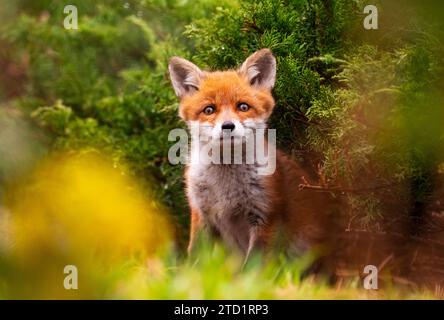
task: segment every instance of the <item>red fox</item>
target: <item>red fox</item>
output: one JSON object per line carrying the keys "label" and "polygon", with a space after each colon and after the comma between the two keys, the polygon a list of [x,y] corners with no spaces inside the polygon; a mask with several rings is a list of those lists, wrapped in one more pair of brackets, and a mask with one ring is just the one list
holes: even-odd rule
{"label": "red fox", "polygon": [[[185,175],[187,197],[191,211],[191,227],[188,251],[192,249],[197,234],[200,230],[205,229],[221,238],[226,244],[237,249],[247,257],[254,250],[270,250],[277,239],[285,239],[286,252],[299,254],[322,242],[327,219],[325,195],[311,190],[300,190],[299,185],[305,181],[310,181],[310,177],[299,164],[278,150],[275,157],[276,166],[273,174],[263,175],[258,173],[259,163],[221,164],[212,164],[192,163],[187,165]],[[170,60],[169,69],[171,81],[176,94],[180,98],[179,115],[189,126],[196,125],[200,128],[200,138],[204,137],[200,143],[222,144],[222,139],[228,132],[233,144],[237,141],[244,143],[246,129],[257,130],[265,127],[275,105],[272,93],[276,76],[276,61],[270,49],[262,49],[253,54],[236,70],[210,72],[202,70],[192,63],[179,57],[174,57]],[[195,151],[191,146],[191,155]]]}

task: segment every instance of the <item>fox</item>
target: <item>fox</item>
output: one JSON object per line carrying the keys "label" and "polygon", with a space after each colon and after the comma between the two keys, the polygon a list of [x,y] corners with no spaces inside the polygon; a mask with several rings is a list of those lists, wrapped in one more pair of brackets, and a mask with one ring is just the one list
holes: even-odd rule
{"label": "fox", "polygon": [[[301,183],[315,183],[315,177],[305,170],[296,160],[277,149],[274,157],[269,157],[268,161],[275,161],[274,172],[267,174],[260,174],[260,170],[263,165],[255,161],[247,164],[244,160],[236,164],[187,162],[184,176],[185,188],[191,215],[189,243],[187,249],[188,253],[192,252],[199,233],[205,232],[217,238],[234,250],[241,253],[247,259],[255,251],[267,253],[277,246],[288,255],[300,255],[311,249],[322,245],[326,238],[329,222],[325,194],[301,188]],[[186,59],[179,57],[171,57],[168,68],[172,86],[179,100],[179,116],[190,127],[199,127],[199,135],[191,145],[190,155],[195,153],[196,146],[202,146],[209,143],[220,147],[227,136],[231,146],[245,144],[247,130],[258,131],[265,128],[275,106],[275,102],[272,92],[276,79],[276,59],[270,49],[264,48],[252,54],[236,69],[221,71],[205,71]],[[267,137],[262,142],[267,145]]]}

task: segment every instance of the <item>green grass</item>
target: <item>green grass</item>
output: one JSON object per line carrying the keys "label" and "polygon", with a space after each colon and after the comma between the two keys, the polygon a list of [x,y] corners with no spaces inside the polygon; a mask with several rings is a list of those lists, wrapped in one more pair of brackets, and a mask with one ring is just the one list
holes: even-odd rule
{"label": "green grass", "polygon": [[297,259],[293,261],[282,259],[267,262],[256,257],[248,264],[246,268],[242,268],[242,259],[238,256],[230,254],[219,245],[212,245],[208,244],[201,247],[194,257],[179,261],[172,259],[158,259],[148,260],[144,266],[137,265],[127,266],[122,273],[123,278],[116,281],[109,287],[104,297],[108,298],[131,299],[298,299],[426,299],[437,298],[432,292],[424,291],[403,291],[393,287],[387,286],[383,289],[375,290],[368,290],[364,289],[362,280],[358,277],[352,277],[335,285],[327,284],[326,279],[319,276],[310,276],[301,281],[301,274],[310,259]]}

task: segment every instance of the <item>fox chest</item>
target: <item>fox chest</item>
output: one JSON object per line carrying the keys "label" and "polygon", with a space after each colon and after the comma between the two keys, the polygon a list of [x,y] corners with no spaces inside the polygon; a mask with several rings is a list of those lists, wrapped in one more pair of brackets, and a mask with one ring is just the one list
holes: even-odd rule
{"label": "fox chest", "polygon": [[243,251],[247,250],[250,230],[253,227],[262,225],[266,223],[269,204],[265,190],[263,177],[257,174],[256,166],[252,165],[210,165],[205,167],[190,168],[188,183],[188,195],[192,206],[199,210],[205,223],[218,232],[223,239],[229,244],[239,247]]}

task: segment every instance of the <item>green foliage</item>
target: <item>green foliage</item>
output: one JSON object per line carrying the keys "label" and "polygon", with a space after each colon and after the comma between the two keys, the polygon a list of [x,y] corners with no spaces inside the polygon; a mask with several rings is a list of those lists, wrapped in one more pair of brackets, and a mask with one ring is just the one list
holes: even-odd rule
{"label": "green foliage", "polygon": [[[352,212],[359,212],[365,224],[384,213],[385,200],[371,188],[399,183],[414,185],[413,199],[426,199],[429,192],[429,178],[443,160],[442,127],[438,119],[443,119],[442,104],[443,46],[438,18],[427,24],[421,9],[414,23],[398,20],[398,8],[386,4],[382,22],[388,30],[386,36],[381,37],[380,31],[365,31],[362,26],[364,2],[347,0],[296,0],[224,1],[134,0],[123,3],[116,0],[93,4],[88,1],[73,1],[79,10],[79,30],[65,30],[62,26],[64,4],[49,0],[38,2],[24,0],[6,5],[1,40],[7,49],[4,56],[25,70],[26,79],[21,84],[20,97],[16,101],[25,115],[45,129],[52,142],[51,147],[72,150],[89,148],[104,150],[112,155],[116,162],[128,163],[134,175],[157,188],[155,192],[173,212],[180,226],[186,225],[187,210],[184,198],[180,166],[170,166],[166,158],[170,144],[166,136],[171,129],[183,126],[177,116],[178,103],[169,83],[166,65],[172,55],[181,55],[208,69],[223,69],[237,67],[250,53],[267,46],[275,54],[278,64],[277,82],[274,91],[277,106],[271,120],[271,126],[277,129],[279,145],[298,158],[305,167],[318,175],[321,185],[340,190],[359,190],[347,194],[346,199]],[[392,17],[394,22],[389,28],[385,17]],[[405,12],[414,7],[408,3]],[[183,239],[187,232],[181,227]]]}
{"label": "green foliage", "polygon": [[[177,116],[177,100],[171,88],[166,70],[167,61],[173,54],[184,55],[192,48],[191,42],[181,36],[184,26],[194,18],[202,17],[212,10],[219,1],[152,1],[110,1],[93,4],[89,1],[76,1],[69,3],[77,6],[79,17],[79,30],[67,30],[63,28],[64,8],[65,4],[54,1],[33,2],[25,1],[9,6],[10,11],[15,13],[17,20],[12,20],[2,28],[1,40],[11,46],[8,57],[19,64],[26,60],[26,82],[23,86],[19,106],[30,117],[42,127],[53,140],[52,148],[69,150],[88,149],[102,150],[112,155],[116,162],[123,162],[129,165],[134,175],[141,178],[141,182],[155,187],[155,192],[171,209],[178,219],[179,226],[186,224],[188,214],[184,198],[180,166],[170,166],[167,159],[169,144],[167,137],[170,130],[182,126]],[[180,239],[184,239],[186,232],[182,232]]]}
{"label": "green foliage", "polygon": [[266,1],[242,1],[240,8],[226,9],[221,8],[209,19],[197,20],[187,27],[187,34],[196,41],[197,53],[194,60],[212,68],[224,69],[240,65],[247,55],[261,48],[269,47],[277,57],[278,71],[274,95],[278,104],[272,119],[272,125],[278,129],[280,141],[291,149],[301,148],[305,142],[303,130],[307,120],[305,114],[325,81],[331,82],[332,69],[338,64],[333,56],[345,49],[340,39],[343,32],[355,24],[357,7],[350,1]]}
{"label": "green foliage", "polygon": [[[222,69],[238,66],[248,55],[260,48],[269,47],[277,57],[278,69],[277,81],[274,91],[277,105],[271,120],[271,126],[277,129],[280,145],[301,160],[308,168],[317,173],[323,185],[338,190],[348,190],[346,198],[351,214],[362,216],[361,222],[366,226],[377,217],[383,215],[386,202],[387,186],[403,184],[412,189],[412,201],[421,201],[430,190],[429,176],[437,174],[438,163],[443,161],[442,126],[439,120],[443,118],[442,98],[443,45],[439,24],[428,25],[424,11],[418,9],[415,24],[395,19],[400,10],[407,13],[417,7],[410,3],[402,8],[386,4],[378,7],[385,9],[382,19],[387,35],[378,39],[379,31],[365,31],[362,26],[364,1],[292,1],[262,0],[253,2],[242,1],[239,8],[220,9],[211,18],[195,21],[187,27],[187,34],[196,41],[197,53],[193,59],[205,66]],[[395,188],[393,193],[398,193],[399,198],[409,197],[403,189]],[[409,210],[408,202],[396,211],[405,212]],[[390,22],[383,17],[394,18]]]}

